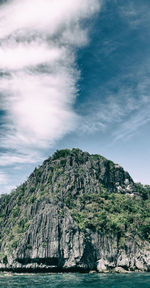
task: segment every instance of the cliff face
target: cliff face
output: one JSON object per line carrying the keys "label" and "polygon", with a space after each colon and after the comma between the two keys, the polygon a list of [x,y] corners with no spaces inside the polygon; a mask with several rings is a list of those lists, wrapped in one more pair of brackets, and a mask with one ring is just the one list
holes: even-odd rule
{"label": "cliff face", "polygon": [[150,271],[150,246],[148,240],[147,226],[141,231],[138,226],[140,222],[136,224],[138,217],[134,215],[130,216],[129,212],[133,213],[136,209],[142,209],[143,201],[138,194],[136,186],[128,173],[123,170],[120,166],[113,163],[98,155],[90,155],[77,149],[71,150],[62,150],[57,152],[40,167],[33,172],[27,181],[9,196],[4,196],[0,198],[1,218],[1,251],[0,270],[29,271],[87,271],[96,269],[100,272],[107,271],[124,271],[129,270]]}

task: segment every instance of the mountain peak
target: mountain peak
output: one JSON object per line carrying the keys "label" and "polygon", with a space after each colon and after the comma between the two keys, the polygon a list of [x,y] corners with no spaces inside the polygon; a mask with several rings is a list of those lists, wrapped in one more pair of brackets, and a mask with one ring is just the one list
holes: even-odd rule
{"label": "mountain peak", "polygon": [[[140,243],[146,248],[148,244],[143,244],[142,238],[148,241],[149,237],[148,206],[149,200],[143,201],[138,192],[138,187],[133,181],[129,174],[123,170],[123,168],[100,155],[96,154],[92,155],[74,147],[72,150],[66,149],[56,151],[53,155],[43,162],[41,166],[35,169],[26,182],[9,195],[5,195],[0,198],[0,205],[1,219],[0,223],[1,239],[0,269],[5,270],[25,271],[29,270],[31,271],[47,269],[50,271],[63,271],[72,269],[85,271],[96,268],[96,263],[100,263],[97,269],[101,270],[100,265],[102,258],[103,263],[102,267],[106,266],[106,262],[110,264],[108,268],[111,269],[111,263],[110,259],[114,257],[114,266],[118,267],[117,261],[122,257],[122,253],[126,253],[129,262],[130,262],[136,246]],[[131,239],[134,239],[135,235],[139,242],[131,245]],[[128,269],[136,269],[136,265],[129,264]],[[144,257],[142,247],[140,251],[141,258],[145,262]],[[147,270],[147,264],[143,264],[144,270]],[[103,249],[103,255],[101,255],[101,249]],[[127,245],[129,250],[125,250]],[[111,247],[109,252],[107,247]],[[135,255],[135,259],[139,256]]]}

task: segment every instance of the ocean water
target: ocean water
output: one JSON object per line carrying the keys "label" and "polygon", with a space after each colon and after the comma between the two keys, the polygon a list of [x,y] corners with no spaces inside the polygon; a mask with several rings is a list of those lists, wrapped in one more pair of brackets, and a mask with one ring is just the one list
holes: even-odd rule
{"label": "ocean water", "polygon": [[65,273],[59,274],[49,274],[27,275],[8,275],[0,274],[0,288],[15,288],[19,287],[20,288],[24,287],[29,288],[36,288],[34,287],[43,288],[102,288],[150,288],[150,273],[142,273],[120,274],[91,274]]}

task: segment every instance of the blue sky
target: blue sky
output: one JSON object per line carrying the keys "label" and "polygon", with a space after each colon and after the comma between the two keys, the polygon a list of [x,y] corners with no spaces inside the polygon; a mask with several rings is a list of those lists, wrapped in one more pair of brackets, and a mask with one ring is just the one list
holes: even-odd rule
{"label": "blue sky", "polygon": [[[91,153],[98,153],[118,163],[128,171],[135,181],[150,185],[149,173],[150,169],[150,73],[150,2],[145,0],[113,0],[87,0],[83,1],[78,0],[73,4],[67,0],[21,0],[0,1],[0,121],[0,193],[7,193],[25,180],[32,170],[57,149],[78,147]],[[10,13],[13,9],[14,13]]]}

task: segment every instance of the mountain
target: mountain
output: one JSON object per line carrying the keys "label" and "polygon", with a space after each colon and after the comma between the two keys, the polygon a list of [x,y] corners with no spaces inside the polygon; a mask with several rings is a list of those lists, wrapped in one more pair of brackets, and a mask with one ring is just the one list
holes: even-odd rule
{"label": "mountain", "polygon": [[0,271],[30,272],[67,271],[77,271],[86,272],[92,270],[96,270],[100,272],[111,271],[150,271],[150,237],[149,233],[150,229],[150,201],[149,197],[150,191],[149,186],[144,187],[140,184],[135,184],[129,174],[123,170],[123,168],[116,164],[99,155],[92,155],[75,148],[57,151],[39,167],[35,169],[26,182],[9,195],[2,195],[0,199]]}

